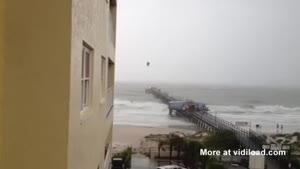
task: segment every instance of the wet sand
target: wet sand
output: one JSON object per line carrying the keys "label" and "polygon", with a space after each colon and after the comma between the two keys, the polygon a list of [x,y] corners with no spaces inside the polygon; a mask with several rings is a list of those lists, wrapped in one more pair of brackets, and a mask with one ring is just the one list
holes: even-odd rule
{"label": "wet sand", "polygon": [[187,133],[193,133],[193,131],[184,129],[167,128],[151,127],[134,126],[120,125],[114,125],[113,134],[113,147],[117,148],[118,147],[126,147],[130,146],[134,148],[136,148],[140,146],[140,142],[144,139],[145,136],[152,134],[167,134],[171,132],[179,131]]}

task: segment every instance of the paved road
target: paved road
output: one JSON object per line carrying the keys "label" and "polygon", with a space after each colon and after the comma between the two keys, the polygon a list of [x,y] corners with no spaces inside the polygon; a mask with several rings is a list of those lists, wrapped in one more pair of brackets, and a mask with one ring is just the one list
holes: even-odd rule
{"label": "paved road", "polygon": [[131,169],[156,169],[157,163],[157,162],[143,155],[139,154],[133,154],[131,164]]}

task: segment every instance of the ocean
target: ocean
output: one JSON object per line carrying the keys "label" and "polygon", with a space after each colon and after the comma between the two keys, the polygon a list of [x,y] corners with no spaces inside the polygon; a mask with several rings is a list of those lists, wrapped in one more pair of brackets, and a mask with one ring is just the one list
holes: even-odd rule
{"label": "ocean", "polygon": [[[256,130],[255,125],[258,124],[262,127],[258,132],[267,133],[277,133],[277,124],[280,125],[279,131],[281,134],[281,124],[283,127],[282,133],[287,133],[300,131],[300,89],[290,88],[244,87],[214,86],[188,85],[157,84],[153,85],[162,89],[174,96],[184,99],[190,99],[201,102],[206,103],[210,109],[209,113],[215,115],[233,123],[237,121],[245,121],[251,123],[251,129]],[[196,129],[197,127],[185,119],[177,117],[169,117],[167,105],[163,104],[151,95],[145,93],[145,89],[151,86],[147,84],[137,83],[117,83],[115,87],[114,116],[114,124],[119,125],[145,126],[148,127],[163,127],[187,129]]]}

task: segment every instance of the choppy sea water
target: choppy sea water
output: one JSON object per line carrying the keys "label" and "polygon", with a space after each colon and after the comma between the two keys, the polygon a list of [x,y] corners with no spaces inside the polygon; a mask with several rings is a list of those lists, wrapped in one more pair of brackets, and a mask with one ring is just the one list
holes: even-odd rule
{"label": "choppy sea water", "polygon": [[[246,121],[251,123],[252,129],[255,130],[255,125],[260,123],[261,127],[260,132],[269,133],[275,133],[277,124],[283,125],[283,133],[290,132],[300,131],[300,89],[261,88],[231,87],[215,87],[191,85],[175,85],[157,84],[156,86],[161,88],[168,92],[172,95],[180,97],[183,99],[194,99],[192,100],[203,102],[207,104],[212,114],[225,119],[233,123],[237,121]],[[194,129],[196,126],[184,119],[176,117],[169,117],[168,112],[167,105],[161,103],[151,95],[145,93],[145,88],[150,86],[146,84],[128,83],[117,83],[115,93],[114,124],[139,126],[154,127],[162,127],[179,128]],[[282,132],[280,128],[278,132]]]}

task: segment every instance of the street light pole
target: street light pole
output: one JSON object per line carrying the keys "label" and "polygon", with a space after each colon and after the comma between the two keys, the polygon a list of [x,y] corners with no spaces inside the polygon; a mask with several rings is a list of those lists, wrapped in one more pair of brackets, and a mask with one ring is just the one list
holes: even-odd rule
{"label": "street light pole", "polygon": [[217,128],[218,128],[217,117],[217,112],[215,112],[215,123]]}
{"label": "street light pole", "polygon": [[215,124],[216,122],[217,112],[215,112]]}
{"label": "street light pole", "polygon": [[248,138],[248,147],[250,150],[250,141],[251,127],[251,120],[249,124]]}

